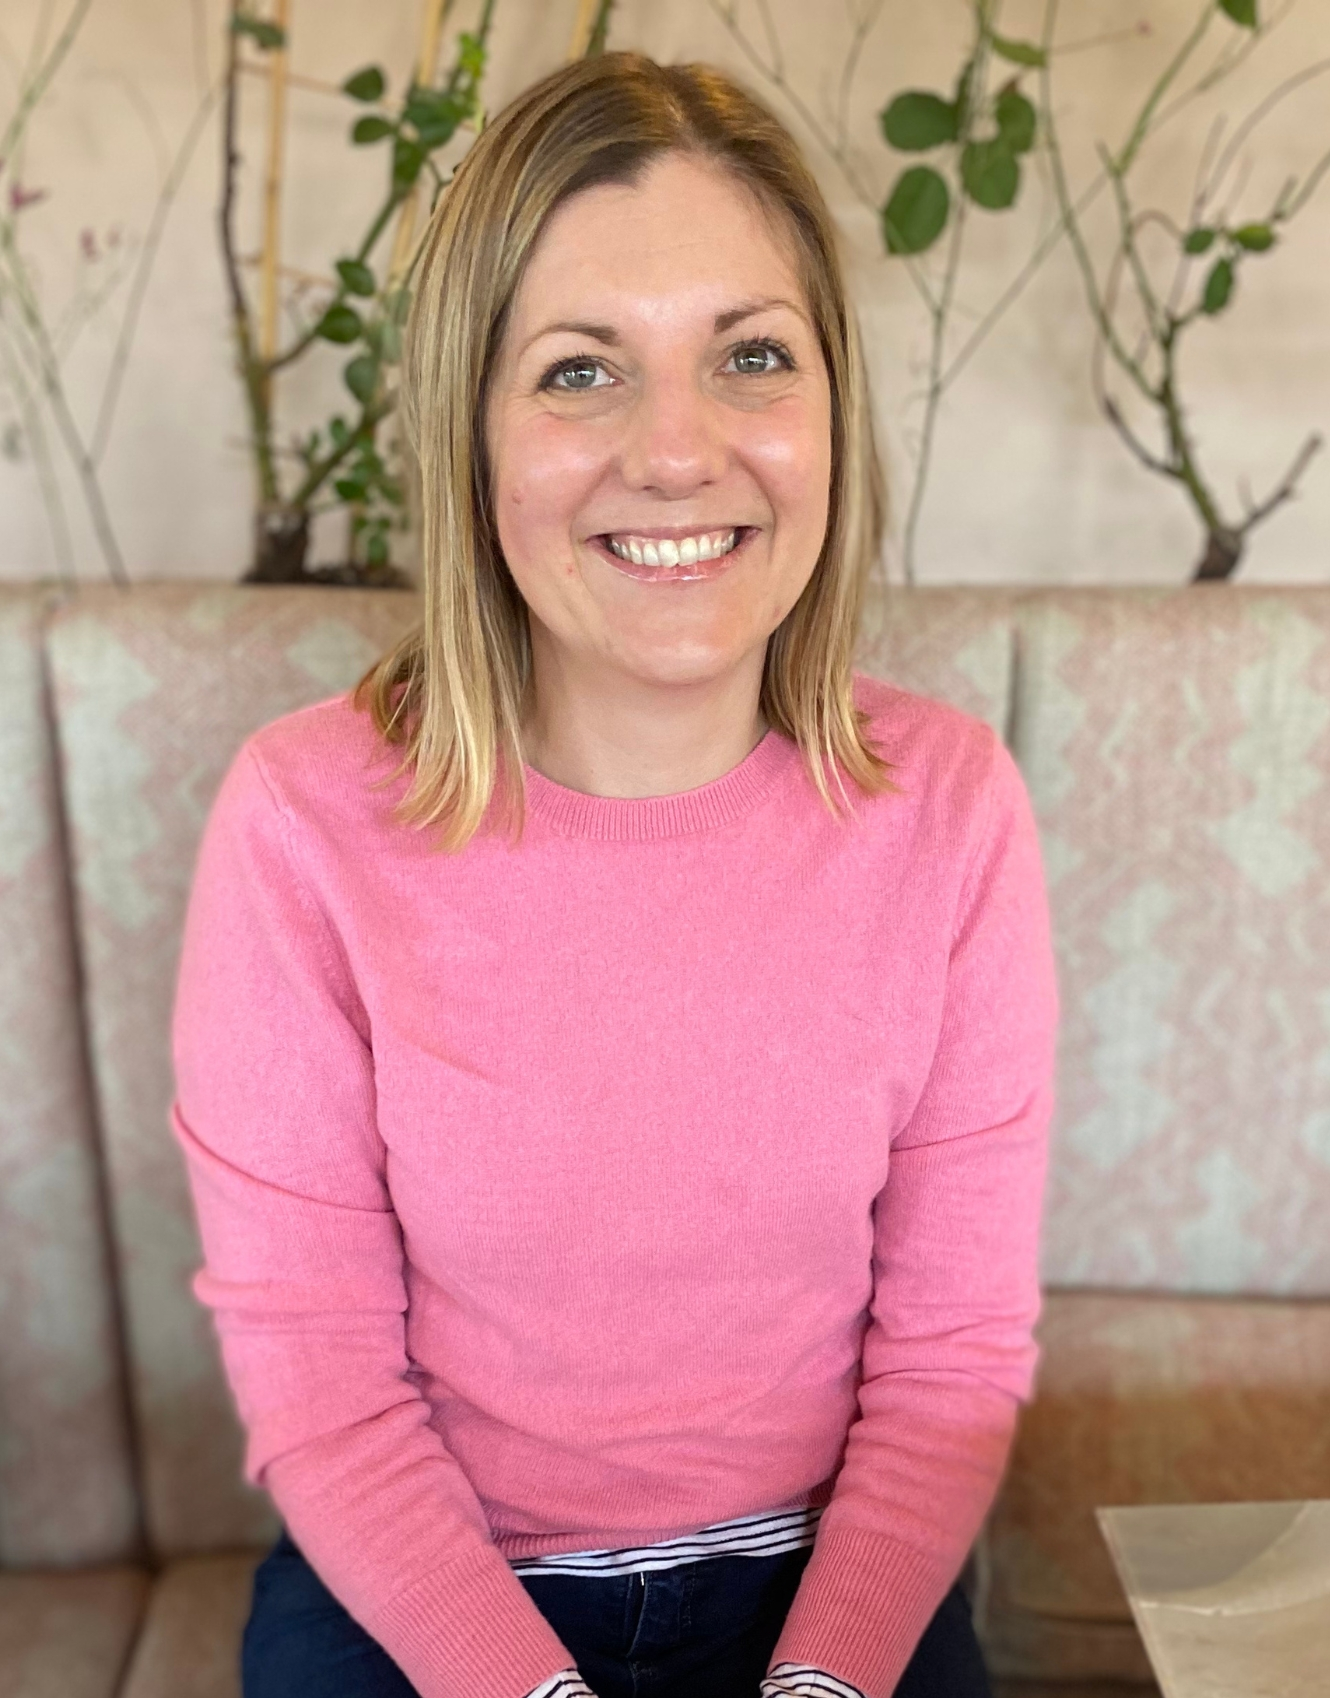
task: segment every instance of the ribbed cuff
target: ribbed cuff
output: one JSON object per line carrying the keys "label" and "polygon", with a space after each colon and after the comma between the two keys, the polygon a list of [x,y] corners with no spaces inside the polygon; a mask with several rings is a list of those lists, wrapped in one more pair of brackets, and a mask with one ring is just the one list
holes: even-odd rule
{"label": "ribbed cuff", "polygon": [[486,1545],[430,1572],[398,1595],[365,1626],[399,1666],[422,1698],[524,1698],[554,1675],[575,1666],[575,1661],[495,1546]]}
{"label": "ribbed cuff", "polygon": [[950,1570],[905,1544],[851,1527],[828,1526],[824,1520],[769,1663],[771,1669],[783,1662],[812,1665],[858,1688],[868,1698],[890,1698],[922,1635],[956,1577]]}

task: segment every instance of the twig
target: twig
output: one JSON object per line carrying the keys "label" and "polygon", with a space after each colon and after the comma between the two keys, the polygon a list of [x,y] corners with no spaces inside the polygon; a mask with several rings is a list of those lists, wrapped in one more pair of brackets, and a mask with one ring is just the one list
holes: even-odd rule
{"label": "twig", "polygon": [[29,114],[41,98],[67,55],[91,5],[91,0],[77,0],[59,36],[39,69],[21,86],[16,106],[4,131],[0,135],[0,161],[8,161],[14,151],[16,139],[22,134]]}
{"label": "twig", "polygon": [[568,49],[567,58],[569,62],[579,59],[585,55],[594,26],[597,8],[597,0],[578,0],[578,6],[573,30]]}
{"label": "twig", "polygon": [[0,355],[6,363],[10,383],[17,395],[22,428],[32,451],[59,572],[66,583],[71,586],[76,582],[73,548],[60,489],[38,405],[21,372],[15,369],[13,350],[5,339],[0,338]]}
{"label": "twig", "polygon": [[1303,444],[1284,479],[1266,500],[1255,508],[1249,508],[1241,530],[1246,531],[1262,521],[1281,504],[1292,498],[1296,491],[1296,486],[1311,460],[1324,444],[1320,432],[1313,432]]}
{"label": "twig", "polygon": [[[251,312],[240,272],[234,236],[236,177],[239,160],[237,141],[240,36],[234,27],[228,31],[223,110],[223,181],[219,215],[220,235],[225,272],[230,296],[239,370],[249,404],[252,440],[262,504],[277,501],[279,490],[271,448],[270,416],[266,389],[255,353]],[[239,0],[230,0],[232,26],[240,15]]]}
{"label": "twig", "polygon": [[280,244],[280,202],[285,131],[285,101],[289,36],[289,0],[274,0],[273,22],[281,32],[281,43],[267,53],[269,102],[268,114],[267,163],[264,192],[263,255],[260,271],[260,308],[258,346],[260,359],[270,361],[276,349],[278,299],[277,269]]}
{"label": "twig", "polygon": [[[958,199],[951,230],[941,290],[933,314],[930,347],[927,396],[919,452],[903,536],[903,568],[907,585],[915,583],[915,548],[943,393],[941,379],[948,317],[958,275],[967,219],[967,198],[963,193]],[[981,15],[972,61],[972,88],[983,89],[987,75],[989,28],[996,28],[996,2],[988,20]],[[963,153],[971,132],[977,103],[973,98],[966,102],[964,121],[956,143]]]}
{"label": "twig", "polygon": [[144,298],[169,211],[220,92],[220,83],[206,92],[184,137],[158,194],[134,271],[89,444],[89,453],[94,464],[99,465],[106,448]]}
{"label": "twig", "polygon": [[1212,174],[1206,184],[1203,200],[1207,202],[1215,197],[1237,154],[1244,143],[1277,106],[1300,86],[1330,71],[1330,57],[1319,61],[1290,76],[1253,109],[1237,127],[1216,163]]}

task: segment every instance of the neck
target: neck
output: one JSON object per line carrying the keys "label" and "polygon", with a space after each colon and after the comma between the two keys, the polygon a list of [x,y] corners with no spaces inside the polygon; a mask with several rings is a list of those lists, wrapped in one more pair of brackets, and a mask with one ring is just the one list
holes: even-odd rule
{"label": "neck", "polygon": [[756,677],[739,677],[707,692],[641,685],[585,691],[569,690],[561,678],[536,680],[534,706],[521,730],[524,761],[553,782],[588,795],[628,798],[677,794],[714,781],[743,762],[771,728],[760,707],[760,670]]}

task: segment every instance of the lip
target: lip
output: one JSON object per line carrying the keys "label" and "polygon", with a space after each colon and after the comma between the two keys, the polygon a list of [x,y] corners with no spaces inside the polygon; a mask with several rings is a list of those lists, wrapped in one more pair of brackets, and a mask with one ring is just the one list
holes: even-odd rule
{"label": "lip", "polygon": [[[619,531],[598,534],[588,538],[587,543],[605,560],[620,572],[639,581],[653,583],[676,583],[706,581],[720,576],[743,555],[759,531],[760,527],[724,524],[711,526],[671,527],[627,527]],[[718,559],[697,562],[689,566],[681,564],[675,567],[638,565],[615,554],[608,544],[608,535],[630,535],[651,541],[673,540],[705,533],[731,529],[741,532],[733,549]]]}

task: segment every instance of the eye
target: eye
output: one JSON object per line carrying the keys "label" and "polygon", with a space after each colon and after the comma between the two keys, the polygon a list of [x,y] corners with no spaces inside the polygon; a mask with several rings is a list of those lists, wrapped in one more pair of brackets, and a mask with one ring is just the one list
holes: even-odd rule
{"label": "eye", "polygon": [[597,375],[604,377],[607,384],[610,380],[601,363],[593,357],[580,355],[568,360],[562,361],[550,369],[541,380],[541,389],[567,392],[585,390],[605,386],[596,382]]}
{"label": "eye", "polygon": [[789,350],[782,344],[770,338],[759,338],[739,345],[731,356],[735,369],[743,375],[767,375],[779,370],[794,370],[794,362]]}

